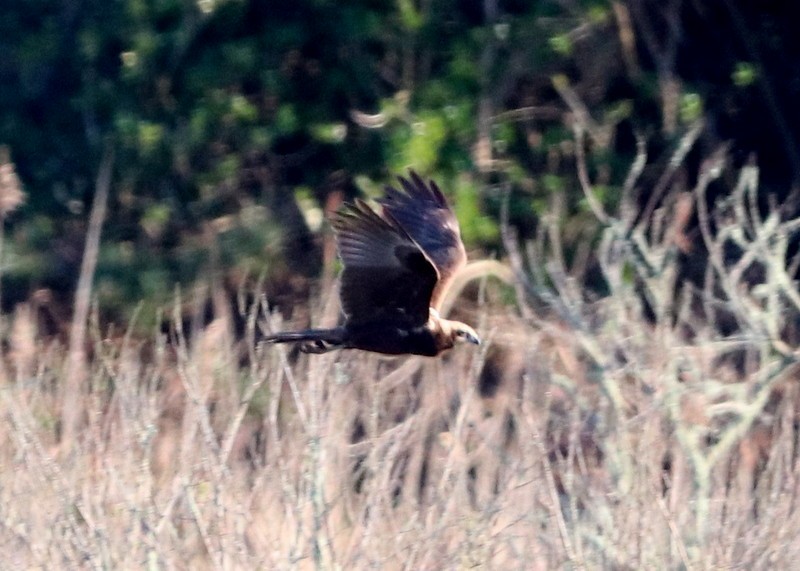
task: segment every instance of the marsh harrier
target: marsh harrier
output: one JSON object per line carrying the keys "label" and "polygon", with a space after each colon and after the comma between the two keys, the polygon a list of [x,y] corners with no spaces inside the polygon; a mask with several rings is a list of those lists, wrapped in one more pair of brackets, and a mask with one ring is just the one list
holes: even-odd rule
{"label": "marsh harrier", "polygon": [[330,329],[315,329],[293,332],[282,332],[267,337],[267,341],[276,343],[303,342],[302,351],[320,353],[339,348],[351,348],[387,354],[413,354],[435,357],[461,340],[480,345],[480,338],[469,325],[440,317],[439,310],[448,286],[455,275],[466,263],[466,255],[457,220],[436,183],[424,181],[412,170],[408,178],[398,177],[402,189],[387,187],[378,213],[360,199],[346,205],[332,220],[340,257],[343,262],[340,296],[346,319],[344,325]]}

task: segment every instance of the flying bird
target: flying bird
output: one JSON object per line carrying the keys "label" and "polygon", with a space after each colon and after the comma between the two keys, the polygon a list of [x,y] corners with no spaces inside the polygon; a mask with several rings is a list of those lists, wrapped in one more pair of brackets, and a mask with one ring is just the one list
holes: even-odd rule
{"label": "flying bird", "polygon": [[344,266],[341,278],[340,298],[346,319],[343,325],[330,329],[314,329],[292,332],[281,332],[267,337],[266,341],[275,343],[300,342],[303,352],[322,353],[339,348],[358,349],[392,355],[409,354],[436,356],[461,341],[480,345],[480,339],[474,329],[462,322],[444,319],[438,313],[447,289],[456,273],[466,264],[466,254],[457,220],[436,183],[423,181],[413,170],[408,178],[398,177],[401,188],[386,187],[377,212],[361,199],[346,205],[332,219],[339,254]]}

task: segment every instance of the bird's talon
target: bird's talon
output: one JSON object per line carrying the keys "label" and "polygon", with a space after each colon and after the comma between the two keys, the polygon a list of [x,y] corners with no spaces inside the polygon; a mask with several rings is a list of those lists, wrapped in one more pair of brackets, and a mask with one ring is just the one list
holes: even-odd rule
{"label": "bird's talon", "polygon": [[302,352],[310,354],[319,354],[327,352],[329,349],[328,345],[322,340],[317,339],[307,343],[303,344],[300,348]]}

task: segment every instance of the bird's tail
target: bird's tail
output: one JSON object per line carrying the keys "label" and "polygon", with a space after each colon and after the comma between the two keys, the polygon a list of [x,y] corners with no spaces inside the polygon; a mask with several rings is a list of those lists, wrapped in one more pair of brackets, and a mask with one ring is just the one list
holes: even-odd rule
{"label": "bird's tail", "polygon": [[344,346],[344,329],[340,327],[331,329],[313,329],[298,331],[280,332],[267,336],[264,340],[270,343],[300,343],[300,350],[307,353],[324,353]]}

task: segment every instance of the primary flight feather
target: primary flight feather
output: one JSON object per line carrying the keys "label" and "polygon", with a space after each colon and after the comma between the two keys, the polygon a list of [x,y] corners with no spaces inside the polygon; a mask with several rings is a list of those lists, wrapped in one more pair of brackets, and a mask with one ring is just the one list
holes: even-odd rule
{"label": "primary flight feather", "polygon": [[304,351],[318,353],[338,348],[350,348],[389,354],[412,354],[435,356],[462,340],[479,345],[479,336],[465,323],[440,318],[438,310],[452,278],[466,264],[466,255],[457,220],[437,185],[432,181],[427,183],[411,170],[409,178],[398,177],[401,188],[387,187],[378,213],[360,199],[346,206],[332,218],[339,254],[343,263],[340,296],[346,320],[341,327],[277,333],[266,338],[270,342],[300,342]]}

